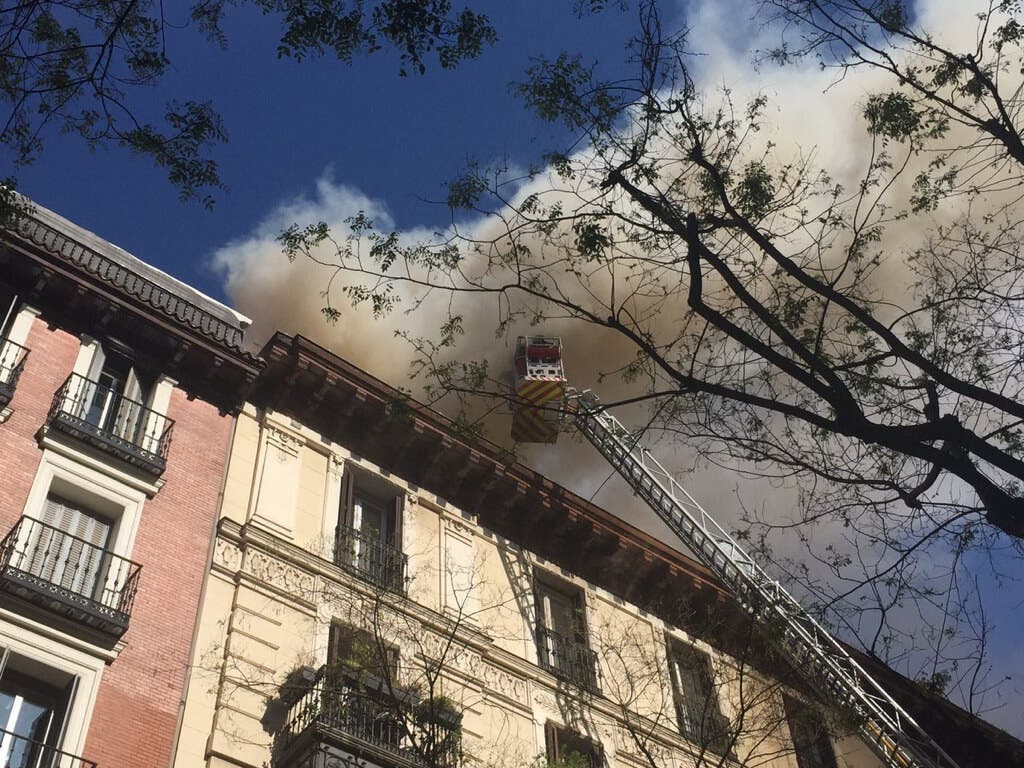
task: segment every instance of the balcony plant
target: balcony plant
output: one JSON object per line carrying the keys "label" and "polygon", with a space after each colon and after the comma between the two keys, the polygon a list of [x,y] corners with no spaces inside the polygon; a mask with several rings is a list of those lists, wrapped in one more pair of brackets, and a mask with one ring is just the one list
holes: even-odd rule
{"label": "balcony plant", "polygon": [[417,724],[423,726],[435,725],[452,730],[461,730],[462,713],[453,700],[446,696],[438,695],[420,701],[413,709],[414,718]]}

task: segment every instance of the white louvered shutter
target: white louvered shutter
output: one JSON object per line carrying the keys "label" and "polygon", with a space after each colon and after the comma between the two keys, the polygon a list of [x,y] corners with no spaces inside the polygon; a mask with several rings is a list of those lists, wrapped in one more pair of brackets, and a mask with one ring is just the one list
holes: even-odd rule
{"label": "white louvered shutter", "polygon": [[43,509],[42,522],[51,528],[40,527],[41,546],[36,547],[35,566],[32,570],[33,574],[78,594],[94,597],[111,528],[110,523],[73,503],[55,496],[49,496]]}

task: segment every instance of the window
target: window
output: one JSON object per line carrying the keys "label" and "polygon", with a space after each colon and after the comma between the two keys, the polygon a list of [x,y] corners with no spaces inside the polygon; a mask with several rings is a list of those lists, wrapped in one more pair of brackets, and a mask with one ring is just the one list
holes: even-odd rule
{"label": "window", "polygon": [[152,389],[152,378],[140,372],[130,349],[112,339],[107,339],[103,346],[97,348],[90,372],[85,418],[87,422],[101,430],[135,442],[138,430],[145,427],[145,407]]}
{"label": "window", "polygon": [[9,332],[12,326],[20,304],[19,298],[14,288],[3,282],[0,282],[0,340],[6,339]]}
{"label": "window", "polygon": [[34,576],[75,594],[102,601],[105,577],[110,565],[107,549],[112,526],[109,521],[80,506],[58,496],[51,495],[47,499],[38,522],[42,524],[32,526],[27,553],[26,570]]}
{"label": "window", "polygon": [[[59,477],[44,471],[34,484],[26,512],[0,542],[0,589],[45,612],[101,632],[103,643],[115,640],[127,630],[141,567],[115,552],[125,551],[131,524],[121,525],[126,508],[94,495]],[[97,637],[90,631],[85,636],[96,642]],[[51,469],[44,459],[42,470]],[[39,496],[34,489],[41,485]]]}
{"label": "window", "polygon": [[369,632],[339,623],[332,623],[329,642],[329,657],[322,703],[321,719],[334,728],[388,749],[399,749],[405,735],[401,712],[409,694],[395,685],[398,663],[397,649],[379,642],[379,638]]}
{"label": "window", "polygon": [[347,467],[342,483],[342,504],[336,540],[335,563],[355,572],[368,581],[386,589],[404,592],[405,584],[406,556],[401,552],[404,492],[382,479]]}
{"label": "window", "polygon": [[602,749],[598,744],[564,727],[548,722],[545,726],[546,756],[549,764],[557,764],[566,768],[603,768],[604,764]]}
{"label": "window", "polygon": [[27,335],[27,327],[21,329],[23,333],[13,332],[20,305],[19,298],[13,289],[0,281],[0,406],[6,405],[11,399],[25,361],[28,351],[20,342],[24,342]]}
{"label": "window", "polygon": [[71,764],[62,761],[63,754],[59,751],[78,680],[75,676],[51,668],[5,649],[0,649],[0,765],[11,768],[33,768],[43,766]]}
{"label": "window", "polygon": [[535,581],[535,593],[537,617],[537,644],[539,664],[560,677],[592,691],[597,691],[596,657],[588,645],[584,596],[581,590],[551,577],[541,577]]}
{"label": "window", "polygon": [[837,764],[827,727],[820,715],[810,706],[789,696],[784,696],[784,705],[798,767],[803,768],[836,768]]}
{"label": "window", "polygon": [[337,622],[333,622],[330,628],[328,652],[328,666],[343,675],[356,674],[367,674],[387,682],[394,681],[398,671],[398,652],[396,648],[381,642],[370,632]]}
{"label": "window", "polygon": [[159,476],[165,469],[174,421],[164,416],[173,386],[167,379],[158,382],[153,370],[142,365],[132,350],[114,339],[106,338],[101,346],[96,340],[83,346],[73,371],[55,396],[47,424],[144,471],[148,474]]}
{"label": "window", "polygon": [[720,711],[710,659],[706,654],[691,646],[668,638],[668,660],[678,727],[681,735],[705,749],[722,754],[727,749],[729,736],[728,723]]}

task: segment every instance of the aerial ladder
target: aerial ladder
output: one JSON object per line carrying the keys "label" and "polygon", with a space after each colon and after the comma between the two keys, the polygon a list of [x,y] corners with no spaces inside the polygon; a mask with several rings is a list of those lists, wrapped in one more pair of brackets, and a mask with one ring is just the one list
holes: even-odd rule
{"label": "aerial ladder", "polygon": [[634,434],[605,409],[596,394],[567,387],[559,338],[531,336],[517,339],[514,375],[516,403],[512,426],[528,424],[532,430],[519,429],[518,441],[529,441],[531,433],[541,436],[535,442],[553,442],[549,435],[560,412],[573,420],[577,428],[703,565],[713,572],[756,624],[769,629],[765,635],[814,689],[852,715],[859,734],[887,768],[958,768],[957,764],[909,715],[796,600],[753,559],[741,546],[674,478]]}

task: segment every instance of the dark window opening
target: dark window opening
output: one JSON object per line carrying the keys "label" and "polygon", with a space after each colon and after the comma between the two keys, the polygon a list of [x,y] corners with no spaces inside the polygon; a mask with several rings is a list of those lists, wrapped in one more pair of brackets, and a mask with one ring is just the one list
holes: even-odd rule
{"label": "dark window opening", "polygon": [[545,727],[546,753],[548,764],[557,765],[561,768],[604,768],[603,752],[600,745],[589,739],[568,729],[551,722],[547,722]]}
{"label": "dark window opening", "polygon": [[1,281],[0,282],[0,341],[7,338],[16,315],[20,307],[20,299],[17,293],[13,287]]}
{"label": "dark window opening", "polygon": [[784,707],[791,735],[798,768],[837,768],[835,756],[827,726],[820,714],[807,704],[788,696],[784,696]]}
{"label": "dark window opening", "polygon": [[367,581],[386,589],[401,592],[405,587],[406,558],[402,551],[402,525],[404,492],[371,474],[347,468],[342,483],[342,495],[335,549],[335,563],[355,572]]}
{"label": "dark window opening", "polygon": [[38,765],[56,765],[61,758],[57,751],[63,739],[67,716],[74,695],[77,678],[5,650],[0,650],[0,764],[6,768],[34,768]]}
{"label": "dark window opening", "polygon": [[337,622],[333,622],[330,628],[328,655],[328,664],[333,674],[363,676],[368,675],[391,684],[397,676],[399,659],[397,648],[382,642],[370,632]]}
{"label": "dark window opening", "polygon": [[153,378],[141,372],[130,349],[122,344],[108,338],[97,352],[97,357],[94,361],[90,387],[92,391],[85,417],[86,421],[100,429],[126,438],[133,435],[143,418],[142,410],[147,404],[152,393]]}
{"label": "dark window opening", "polygon": [[536,580],[535,584],[537,652],[540,665],[560,677],[592,691],[597,691],[596,656],[589,647],[584,596],[582,590],[550,577],[543,577]]}
{"label": "dark window opening", "polygon": [[729,739],[729,724],[721,712],[716,690],[710,658],[706,654],[687,644],[668,638],[668,661],[673,690],[673,697],[679,731],[682,736],[704,748],[720,754],[727,750]]}

